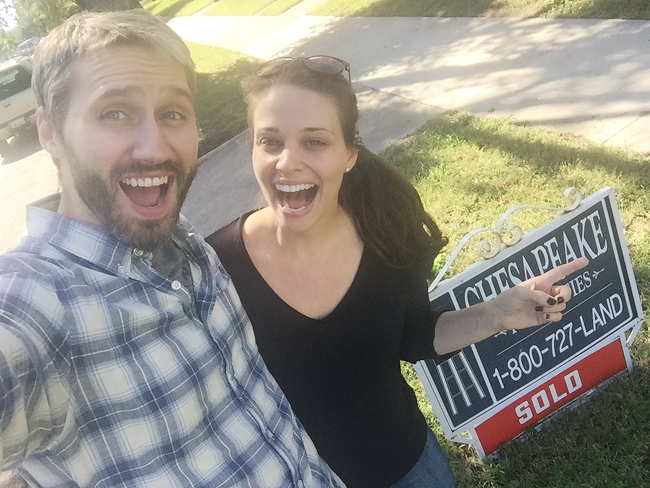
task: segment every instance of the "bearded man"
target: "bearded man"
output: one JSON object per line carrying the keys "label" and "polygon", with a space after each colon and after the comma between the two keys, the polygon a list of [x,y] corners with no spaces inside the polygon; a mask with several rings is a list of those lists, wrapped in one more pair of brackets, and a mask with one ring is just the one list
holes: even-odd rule
{"label": "bearded man", "polygon": [[34,88],[38,99],[37,122],[40,141],[59,169],[61,192],[56,212],[38,208],[28,208],[28,235],[15,250],[0,257],[0,470],[18,469],[31,486],[46,487],[326,487],[343,485],[320,457],[264,364],[254,344],[252,330],[230,280],[212,250],[178,212],[196,171],[198,139],[194,108],[196,72],[185,44],[167,25],[143,11],[78,14],[51,32],[38,46],[34,62]]}

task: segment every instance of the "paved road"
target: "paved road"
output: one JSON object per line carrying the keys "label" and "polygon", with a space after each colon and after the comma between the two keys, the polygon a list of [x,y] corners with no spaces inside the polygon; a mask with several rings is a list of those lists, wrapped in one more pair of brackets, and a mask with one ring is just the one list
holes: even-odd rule
{"label": "paved road", "polygon": [[28,488],[28,486],[16,472],[9,472],[5,473],[0,473],[0,488]]}
{"label": "paved road", "polygon": [[0,253],[4,252],[15,246],[26,232],[25,217],[25,205],[58,191],[58,179],[56,169],[49,156],[40,146],[34,132],[30,137],[24,137],[20,140],[15,139],[11,141],[12,148],[3,160],[0,166],[0,223],[2,230],[0,234]]}

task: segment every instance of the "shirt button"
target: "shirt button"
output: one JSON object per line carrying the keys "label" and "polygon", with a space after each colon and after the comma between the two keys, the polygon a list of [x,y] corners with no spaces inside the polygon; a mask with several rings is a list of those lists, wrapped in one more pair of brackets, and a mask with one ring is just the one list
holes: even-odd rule
{"label": "shirt button", "polygon": [[298,480],[297,484],[298,488],[304,488],[305,485],[303,481],[302,480]]}
{"label": "shirt button", "polygon": [[133,253],[134,255],[139,257],[143,255],[144,251],[141,249],[135,248],[133,251]]}
{"label": "shirt button", "polygon": [[181,284],[178,280],[174,280],[171,284],[172,289],[177,291],[178,290],[180,289],[182,285]]}

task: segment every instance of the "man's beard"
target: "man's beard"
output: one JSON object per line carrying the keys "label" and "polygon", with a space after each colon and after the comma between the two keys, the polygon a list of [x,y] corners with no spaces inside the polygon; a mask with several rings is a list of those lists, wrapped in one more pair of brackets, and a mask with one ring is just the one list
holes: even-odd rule
{"label": "man's beard", "polygon": [[[135,162],[112,169],[107,181],[97,172],[88,169],[77,161],[71,162],[70,170],[77,193],[81,199],[92,213],[98,220],[103,229],[129,246],[150,252],[170,237],[173,228],[177,222],[181,208],[197,170],[196,165],[188,172],[184,171],[182,165],[175,161],[169,160],[155,166],[155,170],[163,170],[171,173],[176,183],[177,195],[175,206],[172,212],[158,219],[143,219],[131,218],[119,212],[117,204],[118,193],[122,191],[119,185],[123,175],[153,170],[154,165]],[[164,198],[174,198],[171,194]]]}

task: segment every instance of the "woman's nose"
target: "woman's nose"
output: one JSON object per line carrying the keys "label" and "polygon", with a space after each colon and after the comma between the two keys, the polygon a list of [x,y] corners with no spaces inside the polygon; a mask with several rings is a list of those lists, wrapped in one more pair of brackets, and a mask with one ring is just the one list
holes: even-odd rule
{"label": "woman's nose", "polygon": [[291,147],[285,146],[279,154],[276,164],[277,169],[283,172],[289,172],[298,170],[301,166],[301,162],[300,153],[297,149]]}

